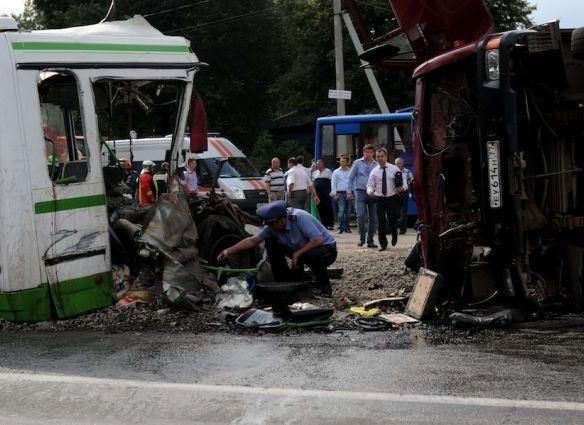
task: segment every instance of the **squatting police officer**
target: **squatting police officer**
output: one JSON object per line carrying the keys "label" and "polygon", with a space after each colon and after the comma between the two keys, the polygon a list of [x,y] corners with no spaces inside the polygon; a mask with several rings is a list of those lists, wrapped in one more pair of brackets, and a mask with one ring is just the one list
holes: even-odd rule
{"label": "squatting police officer", "polygon": [[[326,268],[335,261],[337,256],[337,250],[335,240],[328,230],[316,219],[304,210],[287,207],[286,201],[277,201],[256,209],[256,214],[263,219],[265,225],[257,235],[251,236],[226,249],[218,256],[219,260],[237,252],[253,248],[265,241],[268,258],[276,281],[302,280],[303,264],[308,265],[316,277],[316,285],[323,295],[331,296],[331,287]],[[292,270],[288,265],[286,258],[292,258]]]}

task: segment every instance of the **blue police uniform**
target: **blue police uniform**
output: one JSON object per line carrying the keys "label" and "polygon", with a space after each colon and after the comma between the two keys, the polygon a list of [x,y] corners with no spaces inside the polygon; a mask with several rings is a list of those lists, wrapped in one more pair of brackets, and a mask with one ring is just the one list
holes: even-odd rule
{"label": "blue police uniform", "polygon": [[324,239],[323,244],[305,253],[301,258],[301,262],[307,264],[311,269],[316,277],[317,285],[322,288],[324,292],[330,292],[330,283],[326,268],[336,260],[337,252],[335,239],[325,227],[315,218],[304,210],[287,207],[286,201],[277,201],[259,208],[256,213],[268,224],[284,216],[288,217],[285,229],[275,230],[265,225],[257,235],[261,239],[266,241],[266,249],[276,281],[302,280],[303,268],[292,270],[288,267],[286,257],[292,257],[293,253],[312,240],[320,236]]}

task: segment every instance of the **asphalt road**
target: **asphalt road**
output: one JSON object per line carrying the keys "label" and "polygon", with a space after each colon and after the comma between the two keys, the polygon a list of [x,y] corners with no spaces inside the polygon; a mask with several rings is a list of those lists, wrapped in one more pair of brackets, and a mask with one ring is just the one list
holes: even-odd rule
{"label": "asphalt road", "polygon": [[504,332],[485,333],[441,345],[430,344],[423,330],[361,334],[353,331],[328,334],[276,335],[180,334],[143,333],[139,334],[65,333],[0,334],[0,423],[17,424],[180,424],[184,423],[233,424],[282,423],[307,424],[584,424],[584,352],[584,328],[581,321],[562,321]]}

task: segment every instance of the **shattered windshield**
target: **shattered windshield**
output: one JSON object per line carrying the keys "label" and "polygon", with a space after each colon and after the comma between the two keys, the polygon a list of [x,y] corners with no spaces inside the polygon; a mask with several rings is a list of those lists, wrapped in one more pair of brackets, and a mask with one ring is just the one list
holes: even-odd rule
{"label": "shattered windshield", "polygon": [[[246,157],[233,157],[228,159],[222,167],[220,177],[223,178],[256,178],[262,176]],[[210,171],[213,176],[222,160],[219,158],[210,158],[201,160]]]}
{"label": "shattered windshield", "polygon": [[132,139],[161,138],[175,132],[185,85],[183,81],[165,80],[100,80],[93,85],[101,141],[112,140],[127,140],[132,133]]}

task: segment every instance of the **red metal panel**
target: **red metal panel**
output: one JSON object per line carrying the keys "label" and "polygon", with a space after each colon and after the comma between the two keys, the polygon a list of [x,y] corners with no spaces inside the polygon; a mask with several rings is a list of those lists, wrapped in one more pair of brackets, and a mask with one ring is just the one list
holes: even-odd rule
{"label": "red metal panel", "polygon": [[476,43],[475,43],[456,49],[435,57],[427,61],[416,68],[413,74],[413,78],[417,78],[435,69],[443,67],[460,60],[475,54],[478,48]]}
{"label": "red metal panel", "polygon": [[424,60],[429,59],[462,44],[472,44],[479,40],[486,35],[494,31],[493,20],[491,15],[483,0],[389,0],[399,24],[410,43],[418,59]]}
{"label": "red metal panel", "polygon": [[431,219],[426,196],[425,182],[426,178],[424,167],[424,154],[421,145],[421,139],[423,132],[424,114],[423,116],[424,106],[424,83],[423,79],[417,79],[416,85],[413,138],[414,168],[415,172],[413,184],[414,193],[416,200],[418,217],[422,223],[420,230],[421,244],[421,252],[425,263],[425,267],[431,267],[429,256],[430,230]]}
{"label": "red metal panel", "polygon": [[205,108],[202,99],[196,95],[194,95],[191,101],[190,134],[190,150],[194,153],[200,153],[208,150],[207,131],[207,117]]}

